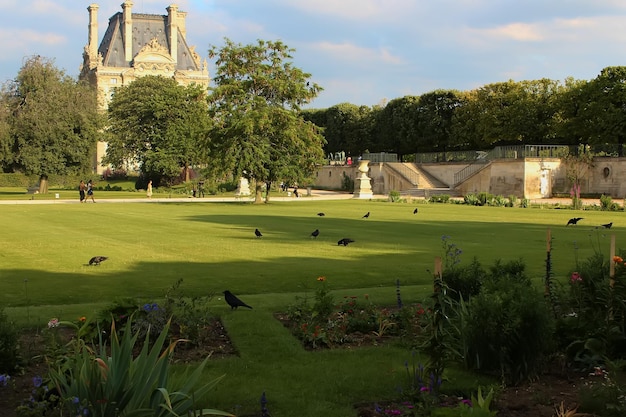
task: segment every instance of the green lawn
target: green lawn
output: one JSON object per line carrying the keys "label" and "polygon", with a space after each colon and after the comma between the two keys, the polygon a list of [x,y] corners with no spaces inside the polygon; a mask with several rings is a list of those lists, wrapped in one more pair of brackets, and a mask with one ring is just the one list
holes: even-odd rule
{"label": "green lawn", "polygon": [[[267,205],[240,203],[198,203],[23,205],[0,205],[0,303],[13,320],[25,325],[43,325],[52,317],[69,320],[93,313],[118,296],[134,296],[148,301],[158,300],[177,279],[183,278],[182,290],[190,295],[217,294],[228,288],[253,306],[255,310],[233,311],[217,296],[211,301],[214,312],[221,317],[241,357],[211,361],[207,378],[226,374],[208,405],[242,414],[255,413],[261,393],[266,391],[272,416],[351,416],[353,403],[392,396],[404,372],[403,364],[411,353],[395,346],[348,351],[305,352],[271,314],[283,310],[295,301],[295,296],[315,286],[317,276],[325,276],[336,296],[368,294],[375,304],[395,305],[396,280],[400,280],[403,302],[418,302],[429,294],[435,257],[443,255],[442,234],[461,249],[464,263],[476,256],[487,267],[496,259],[525,259],[530,276],[539,284],[545,270],[546,232],[551,229],[553,240],[552,258],[555,276],[564,278],[575,268],[576,259],[583,260],[598,249],[608,255],[610,234],[616,234],[618,249],[624,240],[624,212],[613,212],[459,206],[451,204],[411,204],[374,201],[313,201],[277,202]],[[96,267],[86,266],[90,256],[105,255],[110,259]],[[565,226],[569,217],[585,217],[577,226]],[[345,248],[336,244],[344,236],[356,241]],[[612,221],[615,227],[609,230],[594,227]],[[321,231],[318,239],[310,239],[310,233],[317,228]],[[256,227],[264,233],[261,239],[254,237]],[[370,219],[361,219],[366,211],[371,211]],[[316,216],[322,210],[327,216]]]}

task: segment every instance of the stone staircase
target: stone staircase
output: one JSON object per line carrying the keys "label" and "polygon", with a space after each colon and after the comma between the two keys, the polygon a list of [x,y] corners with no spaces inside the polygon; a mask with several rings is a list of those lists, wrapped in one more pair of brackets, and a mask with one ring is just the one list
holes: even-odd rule
{"label": "stone staircase", "polygon": [[385,166],[389,174],[401,177],[407,183],[411,184],[410,188],[399,191],[403,195],[408,195],[414,197],[421,197],[428,198],[432,195],[443,194],[447,194],[451,196],[458,196],[458,193],[447,184],[444,183],[414,163],[409,163],[387,162]]}

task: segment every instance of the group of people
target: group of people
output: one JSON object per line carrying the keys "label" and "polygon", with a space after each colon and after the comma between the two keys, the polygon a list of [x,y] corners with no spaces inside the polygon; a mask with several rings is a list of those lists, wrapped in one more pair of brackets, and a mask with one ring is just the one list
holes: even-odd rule
{"label": "group of people", "polygon": [[[280,185],[281,191],[286,192],[287,192],[289,187],[287,182],[281,182]],[[295,184],[293,186],[293,193],[296,198],[300,197],[299,196],[298,190],[298,186],[299,185]]]}
{"label": "group of people", "polygon": [[[82,179],[79,184],[79,194],[81,203],[86,203],[88,198],[91,198],[92,202],[95,203],[93,188],[94,184],[90,178],[86,184]],[[152,188],[152,180],[148,180],[146,193],[148,198],[151,198],[153,193]]]}
{"label": "group of people", "polygon": [[93,190],[93,185],[94,185],[91,179],[86,183],[82,180],[80,181],[79,186],[80,203],[85,203],[87,202],[87,198],[91,198],[93,203],[95,203],[94,195]]}

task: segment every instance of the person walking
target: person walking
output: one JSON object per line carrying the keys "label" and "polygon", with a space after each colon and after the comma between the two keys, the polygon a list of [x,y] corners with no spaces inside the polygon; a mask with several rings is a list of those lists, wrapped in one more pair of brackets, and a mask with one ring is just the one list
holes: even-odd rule
{"label": "person walking", "polygon": [[80,203],[85,203],[86,201],[86,197],[85,193],[86,189],[86,185],[85,183],[81,178],[79,185],[79,189]]}
{"label": "person walking", "polygon": [[147,186],[147,197],[150,198],[152,197],[153,190],[152,189],[152,180],[149,180]]}
{"label": "person walking", "polygon": [[[95,203],[94,195],[93,190],[93,183],[91,179],[90,179],[87,184],[87,196],[90,197],[91,197],[93,203]],[[86,200],[85,201],[86,203]]]}

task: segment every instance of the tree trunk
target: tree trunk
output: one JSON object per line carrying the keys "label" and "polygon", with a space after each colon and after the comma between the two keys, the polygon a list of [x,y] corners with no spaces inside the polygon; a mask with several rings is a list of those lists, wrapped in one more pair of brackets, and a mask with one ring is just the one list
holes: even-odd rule
{"label": "tree trunk", "polygon": [[265,203],[269,203],[270,201],[270,191],[272,182],[270,181],[268,181],[265,183],[266,187],[266,194]]}
{"label": "tree trunk", "polygon": [[185,181],[186,183],[190,181],[190,172],[189,167],[187,163],[185,163],[184,170],[184,175]]}
{"label": "tree trunk", "polygon": [[48,192],[48,177],[45,175],[41,175],[40,177],[39,190],[39,194],[47,194]]}
{"label": "tree trunk", "polygon": [[263,199],[262,195],[263,187],[262,188],[263,183],[258,181],[255,181],[255,199],[254,203],[257,204],[261,204],[263,203]]}

